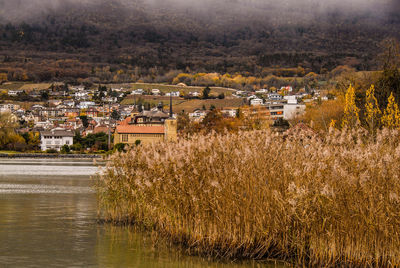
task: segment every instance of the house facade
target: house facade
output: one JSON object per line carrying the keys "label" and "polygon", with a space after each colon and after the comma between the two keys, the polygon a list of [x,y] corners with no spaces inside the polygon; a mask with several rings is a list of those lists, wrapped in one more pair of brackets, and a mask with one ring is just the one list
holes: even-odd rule
{"label": "house facade", "polygon": [[177,121],[161,111],[145,111],[128,120],[124,120],[121,124],[116,127],[114,137],[114,144],[122,143],[130,145],[133,145],[139,142],[142,144],[165,141],[177,141]]}
{"label": "house facade", "polygon": [[40,132],[41,140],[41,151],[45,151],[49,149],[54,149],[58,151],[60,151],[63,146],[66,145],[70,146],[74,144],[73,143],[74,132],[59,128],[58,128],[48,131],[44,131]]}

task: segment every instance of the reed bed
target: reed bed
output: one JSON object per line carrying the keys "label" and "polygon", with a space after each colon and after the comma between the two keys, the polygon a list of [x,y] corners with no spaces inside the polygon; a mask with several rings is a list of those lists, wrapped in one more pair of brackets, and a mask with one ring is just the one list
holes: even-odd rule
{"label": "reed bed", "polygon": [[294,133],[285,138],[274,134],[266,130],[220,135],[195,136],[177,143],[156,144],[141,146],[127,152],[113,155],[105,173],[97,178],[97,188],[101,218],[116,223],[136,224],[151,229],[188,249],[192,253],[224,258],[277,259],[298,265],[319,266],[400,266],[400,136],[398,131],[383,130],[371,139],[363,130],[349,131],[332,131],[325,137],[310,136],[302,132]]}

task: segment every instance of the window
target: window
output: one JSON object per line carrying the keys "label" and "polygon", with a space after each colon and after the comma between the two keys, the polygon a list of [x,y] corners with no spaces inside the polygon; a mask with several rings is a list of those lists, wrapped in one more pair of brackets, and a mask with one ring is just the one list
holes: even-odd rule
{"label": "window", "polygon": [[66,145],[69,145],[70,143],[70,141],[68,139],[66,142]]}
{"label": "window", "polygon": [[127,134],[123,134],[122,137],[122,142],[128,142],[128,135]]}

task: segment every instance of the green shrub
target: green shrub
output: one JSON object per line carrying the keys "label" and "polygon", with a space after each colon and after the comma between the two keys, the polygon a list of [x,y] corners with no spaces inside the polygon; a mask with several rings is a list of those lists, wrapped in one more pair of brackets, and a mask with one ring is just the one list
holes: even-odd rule
{"label": "green shrub", "polygon": [[55,149],[48,149],[47,148],[46,153],[55,154],[59,152]]}

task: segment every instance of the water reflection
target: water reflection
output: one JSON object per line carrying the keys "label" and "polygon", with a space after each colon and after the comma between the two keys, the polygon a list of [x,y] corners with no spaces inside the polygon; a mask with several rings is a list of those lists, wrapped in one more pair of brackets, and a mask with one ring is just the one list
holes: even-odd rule
{"label": "water reflection", "polygon": [[154,249],[150,238],[127,227],[97,224],[96,219],[96,198],[91,188],[92,181],[89,177],[99,170],[89,161],[41,160],[0,160],[0,267],[72,267],[212,267],[258,267],[264,265],[260,263],[232,264],[225,264],[205,261],[199,258],[185,256],[174,251]]}

